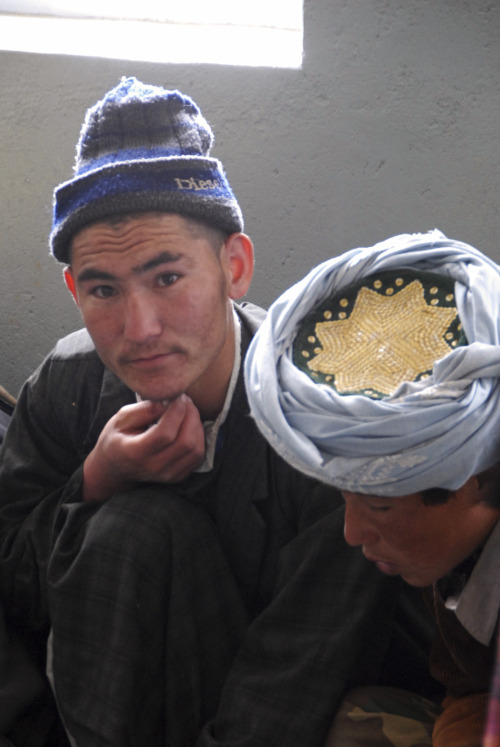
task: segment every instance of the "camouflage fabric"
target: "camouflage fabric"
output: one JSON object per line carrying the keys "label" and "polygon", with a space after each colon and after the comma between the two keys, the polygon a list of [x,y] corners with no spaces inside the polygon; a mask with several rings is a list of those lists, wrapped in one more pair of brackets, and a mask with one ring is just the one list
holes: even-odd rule
{"label": "camouflage fabric", "polygon": [[435,720],[440,710],[434,703],[420,696],[399,689],[382,687],[366,687],[352,690],[342,702],[324,747],[432,747],[432,732]]}

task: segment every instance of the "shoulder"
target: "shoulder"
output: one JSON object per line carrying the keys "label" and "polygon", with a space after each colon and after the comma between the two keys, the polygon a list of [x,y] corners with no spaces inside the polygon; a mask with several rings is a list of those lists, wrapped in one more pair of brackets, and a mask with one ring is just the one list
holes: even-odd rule
{"label": "shoulder", "polygon": [[78,452],[79,459],[92,448],[101,430],[112,415],[124,405],[134,401],[134,395],[101,361],[86,330],[81,330],[61,339],[23,386],[16,407],[13,419],[21,430],[29,429],[40,442],[50,442],[54,450],[56,442],[69,453]]}
{"label": "shoulder", "polygon": [[264,321],[267,312],[262,308],[254,304],[248,302],[244,302],[240,304],[235,304],[235,309],[243,323],[246,325],[253,337],[253,335]]}
{"label": "shoulder", "polygon": [[51,359],[60,361],[69,360],[76,358],[80,360],[86,358],[98,358],[94,345],[87,330],[84,328],[70,334],[58,341],[54,349],[50,355]]}
{"label": "shoulder", "polygon": [[77,421],[80,428],[93,419],[98,408],[102,408],[103,402],[109,403],[111,409],[105,413],[107,418],[122,405],[133,399],[133,395],[125,386],[102,362],[87,331],[82,329],[59,340],[53,349],[26,383],[21,393],[21,398],[26,400],[33,412],[38,412],[40,416],[57,423]]}
{"label": "shoulder", "polygon": [[77,391],[99,390],[106,370],[96,351],[93,343],[86,329],[81,329],[59,340],[53,349],[30,378],[29,383],[39,390],[50,389],[60,399],[66,396],[74,397]]}

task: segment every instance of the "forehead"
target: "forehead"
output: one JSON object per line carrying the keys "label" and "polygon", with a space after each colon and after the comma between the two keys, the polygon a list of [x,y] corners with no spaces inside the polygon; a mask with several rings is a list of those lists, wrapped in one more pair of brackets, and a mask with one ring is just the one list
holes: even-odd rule
{"label": "forehead", "polygon": [[354,499],[361,502],[378,501],[383,501],[392,504],[400,503],[407,500],[417,502],[422,500],[423,493],[419,492],[403,495],[405,496],[388,496],[372,494],[358,493],[341,489],[340,491],[344,499],[345,500]]}
{"label": "forehead", "polygon": [[196,245],[198,250],[203,237],[200,232],[195,231],[195,227],[182,217],[174,214],[141,213],[134,216],[118,217],[96,222],[80,230],[73,238],[71,245],[71,263],[73,267],[83,264],[110,261],[117,263],[133,263],[145,253],[153,253],[159,249],[171,248],[177,256],[188,254]]}
{"label": "forehead", "polygon": [[405,545],[409,548],[414,542],[423,543],[437,535],[444,541],[454,534],[453,526],[463,523],[465,508],[454,506],[453,500],[439,505],[425,505],[420,492],[400,497],[383,498],[375,495],[353,494],[345,493],[344,497],[346,504],[346,524],[350,529],[362,527],[365,529],[370,528],[379,532],[385,542]]}

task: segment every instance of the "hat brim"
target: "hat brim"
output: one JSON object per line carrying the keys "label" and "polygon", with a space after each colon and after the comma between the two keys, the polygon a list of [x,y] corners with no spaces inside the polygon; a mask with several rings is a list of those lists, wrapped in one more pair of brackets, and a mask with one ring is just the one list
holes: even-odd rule
{"label": "hat brim", "polygon": [[228,233],[241,232],[244,226],[241,211],[222,169],[220,162],[215,159],[194,157],[135,160],[109,164],[86,173],[60,185],[54,192],[53,217],[53,226],[50,238],[51,252],[59,262],[70,263],[70,244],[73,236],[85,226],[113,215],[143,212],[171,212],[201,221]]}

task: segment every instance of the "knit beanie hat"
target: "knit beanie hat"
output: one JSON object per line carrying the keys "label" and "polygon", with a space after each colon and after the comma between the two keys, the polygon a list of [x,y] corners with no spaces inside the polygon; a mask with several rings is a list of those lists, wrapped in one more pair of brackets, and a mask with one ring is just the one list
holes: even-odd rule
{"label": "knit beanie hat", "polygon": [[73,235],[87,225],[113,215],[149,211],[174,213],[198,220],[229,233],[243,231],[242,213],[219,161],[209,156],[214,134],[193,100],[179,92],[144,84],[132,77],[123,79],[87,112],[77,147],[74,177],[54,190],[52,231],[50,237],[51,252],[58,261],[70,262],[69,249]]}

